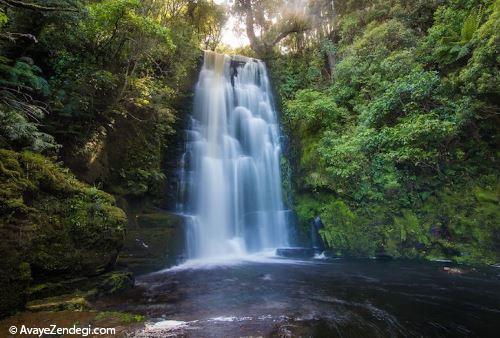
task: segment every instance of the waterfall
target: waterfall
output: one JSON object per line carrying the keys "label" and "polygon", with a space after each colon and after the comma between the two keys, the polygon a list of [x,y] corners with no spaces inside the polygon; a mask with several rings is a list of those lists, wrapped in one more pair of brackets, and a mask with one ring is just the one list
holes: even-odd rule
{"label": "waterfall", "polygon": [[265,64],[259,60],[238,56],[229,56],[206,51],[204,55],[204,61],[195,90],[193,114],[187,136],[186,149],[181,161],[179,209],[187,216],[187,246],[189,258],[242,255],[288,245],[287,221],[282,196],[280,165],[280,132]]}

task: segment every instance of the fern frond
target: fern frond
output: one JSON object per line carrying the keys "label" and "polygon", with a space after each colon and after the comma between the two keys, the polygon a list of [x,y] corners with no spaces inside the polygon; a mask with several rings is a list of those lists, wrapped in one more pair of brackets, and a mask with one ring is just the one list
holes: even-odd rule
{"label": "fern frond", "polygon": [[483,9],[481,5],[480,7],[472,10],[464,22],[462,27],[460,43],[465,44],[472,40],[474,34],[478,29],[480,25],[483,14]]}

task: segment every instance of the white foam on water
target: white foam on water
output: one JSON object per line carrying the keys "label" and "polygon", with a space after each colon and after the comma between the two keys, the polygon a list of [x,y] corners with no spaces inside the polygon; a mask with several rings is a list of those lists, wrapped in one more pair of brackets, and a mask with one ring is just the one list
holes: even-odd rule
{"label": "white foam on water", "polygon": [[160,271],[161,272],[169,272],[192,269],[213,269],[223,267],[228,267],[235,266],[251,262],[260,263],[273,263],[277,262],[281,259],[275,254],[275,250],[267,251],[251,254],[244,254],[246,253],[229,255],[212,256],[205,258],[200,258],[190,259],[176,266]]}
{"label": "white foam on water", "polygon": [[210,319],[210,321],[225,322],[233,322],[238,320],[240,318],[232,316],[228,317],[221,316],[219,317],[215,317]]}
{"label": "white foam on water", "polygon": [[269,281],[273,280],[272,279],[272,276],[269,274],[265,274],[262,278],[262,280]]}
{"label": "white foam on water", "polygon": [[316,254],[314,255],[314,259],[320,260],[324,260],[329,258],[326,256],[324,251],[320,254]]}
{"label": "white foam on water", "polygon": [[159,329],[164,330],[179,329],[177,328],[188,326],[189,322],[173,320],[163,320],[165,321],[161,321],[154,323],[150,324],[146,324],[146,330],[154,330],[152,331]]}
{"label": "white foam on water", "polygon": [[275,264],[307,265],[312,264],[317,264],[319,263],[309,260],[305,260],[286,258],[276,255],[276,250],[275,249],[249,254],[212,256],[205,258],[190,259],[178,265],[152,273],[153,274],[159,274],[169,272],[174,272],[186,270],[205,270],[221,268],[227,268],[252,263]]}

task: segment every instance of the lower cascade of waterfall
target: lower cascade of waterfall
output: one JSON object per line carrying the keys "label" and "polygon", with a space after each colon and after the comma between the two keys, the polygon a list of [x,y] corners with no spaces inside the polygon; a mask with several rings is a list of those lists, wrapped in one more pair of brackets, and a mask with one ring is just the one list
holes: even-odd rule
{"label": "lower cascade of waterfall", "polygon": [[186,150],[181,161],[179,208],[187,217],[187,249],[189,258],[202,258],[244,255],[288,245],[287,213],[283,204],[280,167],[280,132],[265,64],[261,61],[239,56],[229,56],[206,51],[204,55],[204,62],[195,90],[193,115],[187,135]]}

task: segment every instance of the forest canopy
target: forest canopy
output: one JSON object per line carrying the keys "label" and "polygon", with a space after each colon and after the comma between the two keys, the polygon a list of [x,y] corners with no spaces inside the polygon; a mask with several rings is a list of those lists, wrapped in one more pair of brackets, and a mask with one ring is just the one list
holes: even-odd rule
{"label": "forest canopy", "polygon": [[[161,157],[162,141],[172,130],[172,124],[178,117],[173,106],[190,85],[192,74],[198,62],[201,48],[208,48],[217,43],[225,17],[225,11],[210,1],[105,0],[97,1],[2,1],[0,8],[0,45],[2,52],[0,57],[1,91],[1,146],[18,150],[30,150],[49,155],[60,155],[74,170],[85,165],[79,158],[89,160],[97,145],[116,129],[116,124],[134,120],[142,121],[142,126],[150,125],[154,131],[142,146],[148,146],[152,156]],[[116,168],[125,181],[145,189],[163,176],[155,158],[150,159],[140,156],[130,168]]]}
{"label": "forest canopy", "polygon": [[500,1],[407,1],[403,0],[375,1],[334,1],[335,11],[326,34],[311,30],[292,33],[276,47],[269,61],[282,107],[282,121],[287,134],[294,202],[302,226],[308,228],[312,219],[319,214],[325,226],[322,235],[331,248],[339,254],[362,255],[387,254],[399,257],[445,258],[468,263],[494,263],[499,261],[500,211],[500,186],[498,178],[499,120],[499,44]]}

